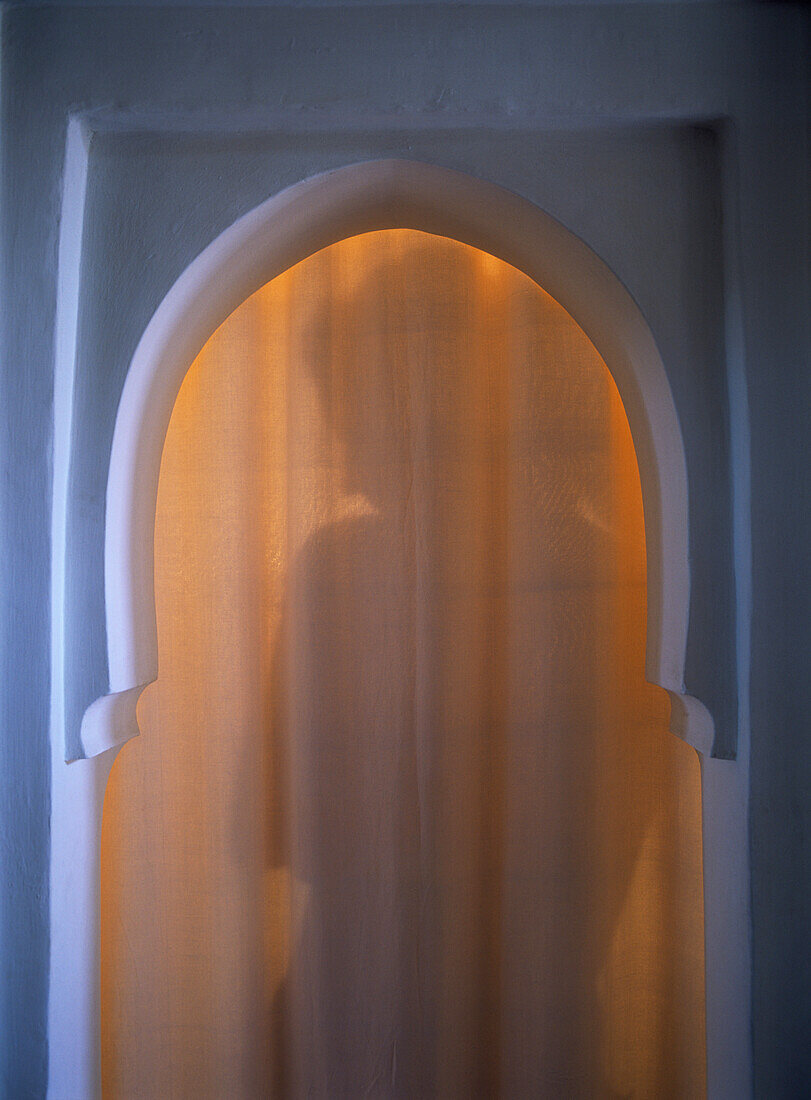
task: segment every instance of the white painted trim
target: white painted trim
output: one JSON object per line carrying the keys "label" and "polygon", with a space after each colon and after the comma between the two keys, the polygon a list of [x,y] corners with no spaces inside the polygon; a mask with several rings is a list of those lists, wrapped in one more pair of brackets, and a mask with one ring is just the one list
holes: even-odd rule
{"label": "white painted trim", "polygon": [[48,1018],[48,1096],[57,1100],[77,1100],[100,1095],[98,949],[99,844],[103,791],[115,751],[84,762],[79,769],[65,764],[65,628],[66,546],[69,502],[69,473],[72,448],[73,406],[82,246],[84,230],[89,150],[92,133],[81,118],[70,118],[67,129],[59,235],[54,345],[54,463],[51,529],[51,682],[50,705],[51,757],[51,838],[49,891],[50,943]]}
{"label": "white painted trim", "polygon": [[632,297],[603,262],[581,241],[550,216],[515,194],[458,172],[403,160],[371,161],[329,172],[292,186],[240,218],[199,255],[171,288],[147,327],[133,357],[117,414],[108,481],[105,541],[105,594],[111,695],[86,710],[81,733],[85,756],[101,752],[137,734],[135,707],[141,690],[157,677],[153,539],[160,460],[172,409],[186,371],[212,332],[254,291],[301,259],[340,239],[385,228],[414,228],[463,241],[498,257],[526,273],[568,310],[601,354],[616,382],[628,417],[641,474],[648,557],[647,677],[672,696],[672,730],[703,752],[710,752],[714,724],[704,706],[683,690],[689,605],[688,508],[686,462],[676,411],[664,368],[651,333]]}
{"label": "white painted trim", "polygon": [[51,605],[52,609],[50,722],[59,754],[63,751],[63,731],[66,718],[64,689],[66,640],[64,611],[67,570],[66,554],[75,374],[82,244],[90,141],[91,133],[81,118],[70,118],[67,129],[59,235],[54,344],[54,394],[53,485],[51,524]]}

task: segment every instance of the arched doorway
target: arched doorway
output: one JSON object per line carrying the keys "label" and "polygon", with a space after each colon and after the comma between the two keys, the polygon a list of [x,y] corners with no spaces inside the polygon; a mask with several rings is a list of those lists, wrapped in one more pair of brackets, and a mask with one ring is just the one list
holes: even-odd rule
{"label": "arched doorway", "polygon": [[698,1095],[703,1087],[703,935],[698,762],[692,750],[669,734],[667,696],[644,682],[646,575],[642,494],[634,445],[616,383],[592,344],[563,308],[524,274],[470,245],[412,230],[388,230],[342,240],[300,262],[247,298],[209,340],[180,388],[164,452],[155,536],[161,677],[140,704],[144,737],[121,756],[111,778],[105,815],[103,969],[106,1082],[112,1095],[256,1095],[279,1089],[330,1095],[668,1095]]}
{"label": "arched doorway", "polygon": [[[138,344],[121,393],[107,473],[106,511],[93,532],[104,549],[105,575],[88,577],[88,628],[105,633],[96,609],[103,607],[106,618],[106,670],[94,666],[93,684],[107,680],[107,692],[86,708],[80,730],[69,709],[60,717],[54,752],[51,869],[51,950],[49,1090],[56,1096],[100,1094],[99,905],[99,850],[102,804],[109,771],[119,746],[138,733],[135,703],[157,673],[153,543],[159,471],[165,436],[183,377],[210,335],[242,302],[271,279],[330,243],[381,229],[412,228],[473,245],[526,273],[568,311],[597,349],[617,385],[634,442],[643,497],[647,566],[646,678],[666,689],[671,699],[670,728],[699,750],[702,760],[707,948],[707,1060],[712,1095],[722,1095],[742,1064],[735,1053],[746,1047],[744,1018],[738,1009],[749,997],[745,952],[729,949],[740,940],[745,912],[746,809],[727,761],[711,759],[713,721],[699,700],[685,693],[685,655],[690,605],[687,477],[683,443],[668,380],[651,331],[630,295],[606,265],[580,240],[541,209],[498,186],[429,164],[397,160],[361,163],[307,179],[279,193],[238,219],[195,258],[166,294]],[[62,684],[74,703],[89,696],[81,663]],[[82,499],[68,498],[66,508],[82,508]],[[61,753],[74,763],[61,767]],[[72,567],[63,561],[66,582]]]}

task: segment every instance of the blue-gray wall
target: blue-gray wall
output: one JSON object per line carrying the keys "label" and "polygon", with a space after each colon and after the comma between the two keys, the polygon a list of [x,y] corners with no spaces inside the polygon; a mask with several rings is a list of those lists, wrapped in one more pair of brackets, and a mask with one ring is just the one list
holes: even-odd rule
{"label": "blue-gray wall", "polygon": [[[336,163],[369,155],[359,112],[381,133],[381,115],[392,119],[388,155],[419,155],[475,171],[477,152],[501,133],[518,191],[538,177],[543,200],[631,280],[634,249],[662,246],[662,264],[676,263],[686,282],[675,290],[684,309],[682,331],[657,309],[655,286],[633,286],[661,344],[683,418],[699,522],[717,508],[719,543],[694,550],[694,576],[703,595],[695,614],[719,616],[717,651],[697,652],[695,675],[717,685],[707,668],[728,666],[742,635],[727,615],[729,575],[747,540],[731,526],[746,525],[748,479],[732,467],[751,435],[753,580],[751,734],[755,1082],[760,1097],[790,1097],[811,1090],[808,950],[809,711],[809,526],[807,422],[811,408],[809,353],[808,89],[809,21],[799,6],[686,4],[360,7],[320,6],[223,8],[7,5],[2,24],[2,372],[0,376],[2,692],[0,753],[0,1092],[9,1097],[43,1096],[47,1058],[50,511],[54,317],[61,186],[68,114],[87,111],[105,134],[96,151],[101,174],[91,180],[87,198],[99,210],[87,233],[103,233],[91,251],[125,272],[126,250],[145,247],[144,239],[104,234],[103,219],[130,205],[130,227],[154,187],[182,187],[184,157],[198,192],[180,196],[176,234],[196,240],[187,222],[205,216],[200,241],[271,191],[333,141]],[[216,215],[197,208],[199,195],[230,172],[237,188]],[[741,307],[740,346],[720,345],[712,351],[717,316]],[[664,238],[689,232],[704,250],[689,262],[675,259]],[[125,148],[135,167],[125,187],[103,160]],[[143,274],[158,295],[171,271],[146,257]],[[131,288],[109,285],[107,307],[126,309]],[[90,336],[104,329],[92,316],[102,300],[95,292],[84,313]],[[738,500],[735,521],[729,492],[718,495],[726,465]],[[716,716],[735,704],[731,688],[718,694]],[[590,181],[564,195],[560,182],[578,174]],[[693,269],[711,287],[702,297],[689,282]],[[734,751],[733,717],[722,717],[729,753]],[[726,405],[741,413],[748,397],[750,421],[736,424]],[[404,120],[435,135],[411,140]],[[605,171],[604,214],[594,173]],[[348,127],[356,136],[335,145],[335,134]],[[652,156],[651,141],[669,152]]]}

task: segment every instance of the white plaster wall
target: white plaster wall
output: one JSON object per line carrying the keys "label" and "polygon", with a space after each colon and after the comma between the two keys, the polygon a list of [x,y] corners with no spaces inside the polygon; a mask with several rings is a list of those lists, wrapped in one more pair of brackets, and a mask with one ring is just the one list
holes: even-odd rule
{"label": "white plaster wall", "polygon": [[[714,712],[719,759],[706,761],[705,788],[724,820],[746,821],[751,744],[754,1082],[760,1095],[790,1096],[807,1080],[808,978],[803,969],[808,756],[807,597],[803,565],[809,525],[803,437],[808,404],[807,19],[799,8],[751,5],[347,5],[232,8],[6,6],[3,19],[3,494],[5,583],[3,597],[2,857],[6,867],[0,1014],[2,1086],[9,1095],[42,1095],[47,1069],[47,976],[70,968],[71,943],[51,941],[50,912],[73,903],[69,891],[48,899],[50,802],[94,788],[101,776],[63,759],[85,705],[107,689],[102,573],[98,547],[113,421],[129,358],[153,311],[176,277],[220,230],[281,187],[316,171],[372,157],[402,156],[464,170],[518,191],[560,219],[602,257],[635,297],[659,345],[682,424],[689,473],[692,593],[687,685]],[[749,1010],[740,967],[748,978],[747,845],[739,836],[731,848],[707,825],[706,871],[741,901],[731,926],[710,931],[716,981],[730,1019],[710,1041],[712,1094],[741,1096],[748,1090]],[[54,1050],[51,1071],[70,1078],[72,1054]],[[72,858],[52,839],[56,862]]]}

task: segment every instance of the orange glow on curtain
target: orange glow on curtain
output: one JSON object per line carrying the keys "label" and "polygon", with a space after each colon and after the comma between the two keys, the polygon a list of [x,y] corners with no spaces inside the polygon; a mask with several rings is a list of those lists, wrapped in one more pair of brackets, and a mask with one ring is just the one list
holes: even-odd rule
{"label": "orange glow on curtain", "polygon": [[104,1092],[109,1098],[578,1096],[697,1097],[704,1093],[703,925],[699,769],[695,752],[668,732],[666,694],[644,683],[645,565],[641,491],[630,431],[613,380],[592,345],[561,307],[520,272],[470,246],[399,229],[348,239],[307,259],[251,296],[213,335],[189,371],[175,406],[162,461],[155,544],[160,677],[139,703],[142,737],[124,747],[108,783],[102,836],[102,996]]}

